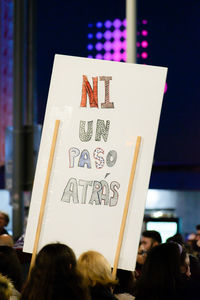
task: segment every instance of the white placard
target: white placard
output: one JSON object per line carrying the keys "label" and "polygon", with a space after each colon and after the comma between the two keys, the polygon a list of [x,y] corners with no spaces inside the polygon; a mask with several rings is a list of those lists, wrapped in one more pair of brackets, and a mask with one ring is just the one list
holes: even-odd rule
{"label": "white placard", "polygon": [[[24,252],[32,252],[34,243],[40,207],[46,174],[55,121],[57,119],[61,120],[56,146],[55,154],[49,186],[38,250],[47,243],[54,242],[62,242],[70,246],[78,256],[84,251],[91,249],[101,252],[109,261],[113,265],[118,239],[136,142],[138,135],[142,138],[124,236],[118,268],[130,270],[134,269],[150,175],[162,101],[167,68],[115,62],[56,55],[54,63],[47,105],[41,142],[25,239]],[[89,88],[93,98],[89,99]]]}

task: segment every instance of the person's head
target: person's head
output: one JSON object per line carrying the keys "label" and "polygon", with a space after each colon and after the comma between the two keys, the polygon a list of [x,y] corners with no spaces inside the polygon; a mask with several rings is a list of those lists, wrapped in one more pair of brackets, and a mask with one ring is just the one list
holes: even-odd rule
{"label": "person's head", "polygon": [[0,299],[3,300],[9,300],[12,294],[12,292],[13,286],[11,282],[8,278],[4,276],[0,273]]}
{"label": "person's head", "polygon": [[1,236],[0,234],[0,246],[6,246],[13,247],[14,243],[12,237],[10,235],[6,234],[2,234]]}
{"label": "person's head", "polygon": [[0,273],[3,275],[8,277],[13,283],[13,284],[18,291],[20,291],[22,286],[22,271],[20,262],[15,251],[12,247],[6,246],[0,246]]}
{"label": "person's head", "polygon": [[0,211],[0,228],[3,228],[7,226],[9,222],[9,217],[7,213]]}
{"label": "person's head", "polygon": [[83,281],[82,278],[78,272],[76,266],[76,258],[74,253],[72,249],[66,245],[59,243],[53,243],[45,246],[41,249],[36,257],[35,264],[32,269],[21,296],[21,300],[25,299],[34,300],[40,299],[41,300],[51,300],[55,299],[59,300],[67,298],[79,300],[80,299],[87,299],[87,292],[83,285]]}
{"label": "person's head", "polygon": [[141,239],[140,246],[141,248],[142,246],[143,250],[148,251],[152,248],[160,244],[162,241],[160,233],[154,230],[146,230],[144,231],[143,231]]}
{"label": "person's head", "polygon": [[117,283],[117,281],[113,278],[111,270],[111,267],[109,263],[103,255],[98,252],[94,251],[87,251],[82,254],[79,258],[77,262],[78,268],[80,272],[84,278],[87,285],[88,286],[92,287],[96,285],[111,286]]}
{"label": "person's head", "polygon": [[181,245],[185,244],[184,243],[184,241],[182,235],[179,233],[176,234],[170,237],[165,241],[168,242],[175,242]]}
{"label": "person's head", "polygon": [[196,239],[199,240],[200,238],[200,224],[196,225]]}
{"label": "person's head", "polygon": [[142,270],[142,273],[138,288],[138,296],[145,299],[163,299],[164,294],[165,295],[169,297],[175,292],[176,285],[179,281],[181,277],[181,257],[180,248],[177,243],[164,243],[152,248],[149,252]]}
{"label": "person's head", "polygon": [[187,276],[188,277],[192,276],[191,275],[190,266],[190,259],[189,255],[186,250],[186,249],[183,245],[179,245],[180,255],[180,267],[181,273]]}

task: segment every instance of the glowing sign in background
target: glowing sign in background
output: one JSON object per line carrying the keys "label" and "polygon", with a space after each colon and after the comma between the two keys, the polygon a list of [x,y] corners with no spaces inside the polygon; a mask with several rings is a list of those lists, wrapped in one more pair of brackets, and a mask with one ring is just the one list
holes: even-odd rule
{"label": "glowing sign in background", "polygon": [[[118,19],[111,20],[107,20],[104,22],[99,21],[95,24],[91,23],[88,24],[88,30],[89,30],[87,38],[88,38],[87,51],[88,49],[88,57],[92,58],[117,61],[126,62],[126,51],[127,45],[126,38],[127,34],[126,29],[126,19],[122,20]],[[143,20],[138,23],[137,40],[137,59],[141,59],[141,63],[147,63],[149,42],[148,41],[148,32],[147,28],[148,20]]]}

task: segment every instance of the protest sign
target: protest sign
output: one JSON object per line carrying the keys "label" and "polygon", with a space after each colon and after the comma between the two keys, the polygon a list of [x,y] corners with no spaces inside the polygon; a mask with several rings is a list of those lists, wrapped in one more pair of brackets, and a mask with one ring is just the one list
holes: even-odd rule
{"label": "protest sign", "polygon": [[78,256],[84,251],[91,249],[101,252],[113,266],[128,185],[138,135],[142,138],[137,164],[118,267],[124,269],[133,270],[136,257],[151,169],[166,75],[166,68],[71,57],[56,54],[52,75],[36,172],[28,221],[25,238],[24,252],[32,252],[33,248],[50,152],[55,124],[55,120],[61,120],[57,136],[55,151],[48,189],[38,249],[50,242],[62,242],[70,246]]}

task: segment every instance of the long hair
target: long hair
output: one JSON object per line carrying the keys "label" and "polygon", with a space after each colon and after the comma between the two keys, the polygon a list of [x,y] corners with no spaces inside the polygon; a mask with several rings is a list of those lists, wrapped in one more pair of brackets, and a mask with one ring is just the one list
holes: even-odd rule
{"label": "long hair", "polygon": [[9,278],[12,282],[15,288],[19,291],[21,291],[22,283],[22,270],[20,262],[14,249],[8,246],[0,246],[0,273],[5,276]]}
{"label": "long hair", "polygon": [[87,251],[80,256],[77,262],[78,268],[80,272],[83,276],[87,285],[91,287],[95,287],[94,286],[99,284],[105,286],[112,286],[116,284],[117,282],[113,277],[111,271],[111,267],[109,263],[103,255],[98,252],[94,251]]}
{"label": "long hair", "polygon": [[143,268],[141,278],[139,281],[136,297],[137,299],[147,300],[145,299],[152,300],[175,299],[177,290],[177,286],[179,285],[181,278],[180,265],[181,267],[180,249],[177,243],[166,243],[155,247],[150,250],[149,252]]}
{"label": "long hair", "polygon": [[81,276],[78,272],[76,266],[76,260],[75,255],[72,249],[67,246],[63,244],[57,243],[49,244],[43,247],[36,257],[36,261],[34,266],[26,283],[21,296],[20,300],[61,300],[68,299],[81,300],[87,299],[88,296],[87,291],[83,284],[83,280]]}

